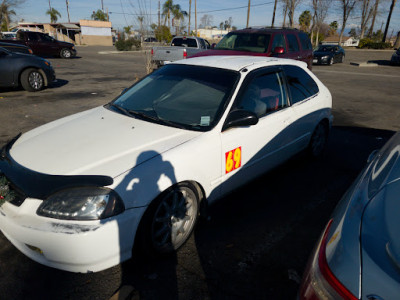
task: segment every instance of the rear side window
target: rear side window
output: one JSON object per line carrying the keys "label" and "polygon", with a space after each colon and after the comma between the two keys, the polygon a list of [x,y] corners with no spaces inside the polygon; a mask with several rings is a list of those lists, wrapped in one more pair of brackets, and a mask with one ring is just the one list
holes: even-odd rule
{"label": "rear side window", "polygon": [[282,47],[284,48],[284,52],[286,52],[286,43],[283,34],[275,34],[273,41],[272,47],[271,51],[275,51],[273,50],[277,47]]}
{"label": "rear side window", "polygon": [[171,45],[174,46],[191,47],[197,48],[197,43],[195,39],[187,38],[174,38]]}
{"label": "rear side window", "polygon": [[287,65],[283,66],[283,70],[284,69],[291,97],[292,104],[299,102],[312,96],[319,92],[318,86],[314,80],[308,75],[306,71],[296,66]]}
{"label": "rear side window", "polygon": [[202,39],[200,39],[199,42],[200,42],[200,46],[202,49],[206,49],[206,45],[204,40]]}
{"label": "rear side window", "polygon": [[299,33],[299,36],[301,44],[303,50],[311,50],[312,48],[312,46],[309,38],[307,34],[303,33]]}
{"label": "rear side window", "polygon": [[28,39],[28,40],[32,41],[36,41],[39,40],[38,36],[36,32],[29,32],[27,33]]}
{"label": "rear side window", "polygon": [[299,51],[299,46],[298,41],[295,35],[293,34],[287,34],[288,43],[289,51],[290,52],[295,52]]}

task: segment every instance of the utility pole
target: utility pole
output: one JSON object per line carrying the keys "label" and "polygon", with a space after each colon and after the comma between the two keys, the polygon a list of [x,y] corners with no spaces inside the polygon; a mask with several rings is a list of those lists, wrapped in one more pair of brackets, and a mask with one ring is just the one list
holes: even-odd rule
{"label": "utility pole", "polygon": [[158,2],[158,26],[159,28],[161,24],[160,15],[160,0]]}
{"label": "utility pole", "polygon": [[396,3],[396,0],[392,0],[392,4],[391,4],[389,13],[388,18],[386,24],[385,30],[382,40],[383,43],[387,42],[386,41],[387,33],[389,28],[391,17],[394,7]]}
{"label": "utility pole", "polygon": [[190,35],[190,31],[191,19],[191,0],[189,0],[189,12],[188,19],[189,17],[188,24],[188,35]]}
{"label": "utility pole", "polygon": [[50,12],[52,8],[51,7],[50,0],[49,1],[49,6]]}
{"label": "utility pole", "polygon": [[277,3],[277,0],[275,0],[274,5],[274,7],[273,14],[271,27],[273,28],[274,27],[275,15]]}
{"label": "utility pole", "polygon": [[70,20],[69,7],[69,2],[70,1],[66,0],[66,4],[68,17],[68,21],[70,24]]}
{"label": "utility pole", "polygon": [[248,0],[248,4],[247,19],[246,28],[250,27],[249,26],[249,22],[250,12],[250,4],[251,0]]}
{"label": "utility pole", "polygon": [[197,37],[197,0],[195,0],[195,33]]}
{"label": "utility pole", "polygon": [[103,0],[101,0],[102,13],[103,12],[104,14],[104,9]]}

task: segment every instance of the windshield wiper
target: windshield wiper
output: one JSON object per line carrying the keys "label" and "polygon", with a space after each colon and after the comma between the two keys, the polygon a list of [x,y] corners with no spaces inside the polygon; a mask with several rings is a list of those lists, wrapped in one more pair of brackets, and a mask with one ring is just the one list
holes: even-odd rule
{"label": "windshield wiper", "polygon": [[134,117],[134,116],[131,112],[124,108],[113,103],[109,103],[110,106],[114,107],[124,114],[130,117]]}
{"label": "windshield wiper", "polygon": [[[152,116],[144,113],[132,110],[129,110],[128,112],[136,116],[138,116],[144,119],[146,119],[157,123],[160,124],[168,125],[174,127],[180,128],[183,129],[187,129],[184,126],[171,121],[159,118],[157,115],[156,116]],[[153,112],[156,114],[157,114],[155,110]]]}

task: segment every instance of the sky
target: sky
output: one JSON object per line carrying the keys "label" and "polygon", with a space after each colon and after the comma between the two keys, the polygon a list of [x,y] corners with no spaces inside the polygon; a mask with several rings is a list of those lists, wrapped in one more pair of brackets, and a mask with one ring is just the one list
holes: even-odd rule
{"label": "sky", "polygon": [[[132,25],[136,29],[140,28],[136,17],[141,14],[147,14],[146,22],[149,24],[158,22],[158,0],[69,0],[69,12],[71,22],[79,22],[80,19],[89,19],[94,10],[101,9],[103,4],[104,10],[108,9],[113,28],[122,30],[124,26]],[[197,23],[199,27],[201,17],[206,14],[212,16],[213,25],[219,26],[220,23],[231,17],[233,21],[232,25],[243,29],[246,25],[248,0],[197,0]],[[18,15],[13,19],[20,21],[44,23],[50,22],[50,18],[45,13],[49,6],[49,0],[25,0],[25,2],[14,9]],[[270,26],[271,24],[274,0],[251,0],[251,5],[249,26]],[[68,22],[68,17],[66,5],[66,0],[50,0],[51,6],[58,10],[62,15],[57,22]],[[400,4],[398,2],[392,15],[388,35],[394,30],[394,34],[400,30]],[[338,0],[334,0],[325,22],[329,23],[336,20],[340,25],[341,21]],[[378,20],[376,21],[375,30],[380,28],[384,21],[383,28],[384,30],[386,22],[391,0],[383,0],[382,13]],[[296,8],[295,15],[296,23],[301,12],[310,8],[310,0],[302,0],[301,4]],[[282,25],[283,19],[282,7],[278,5],[276,15],[275,27]],[[184,11],[189,11],[189,0],[174,0],[174,4],[179,4]],[[346,28],[356,27],[360,22],[360,18],[355,16],[349,19]],[[192,0],[192,15],[191,28],[194,28],[194,0]],[[165,0],[160,0],[162,5]]]}

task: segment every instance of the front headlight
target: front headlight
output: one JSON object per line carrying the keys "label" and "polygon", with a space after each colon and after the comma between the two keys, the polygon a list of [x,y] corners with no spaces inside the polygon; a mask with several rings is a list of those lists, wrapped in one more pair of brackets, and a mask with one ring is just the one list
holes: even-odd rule
{"label": "front headlight", "polygon": [[74,188],[61,191],[49,196],[39,207],[37,211],[38,215],[52,218],[70,220],[93,220],[104,219],[121,213],[125,210],[124,205],[117,193],[110,189],[101,187],[82,187],[80,188]]}
{"label": "front headlight", "polygon": [[329,55],[325,56],[322,57],[323,60],[327,60],[329,57]]}

